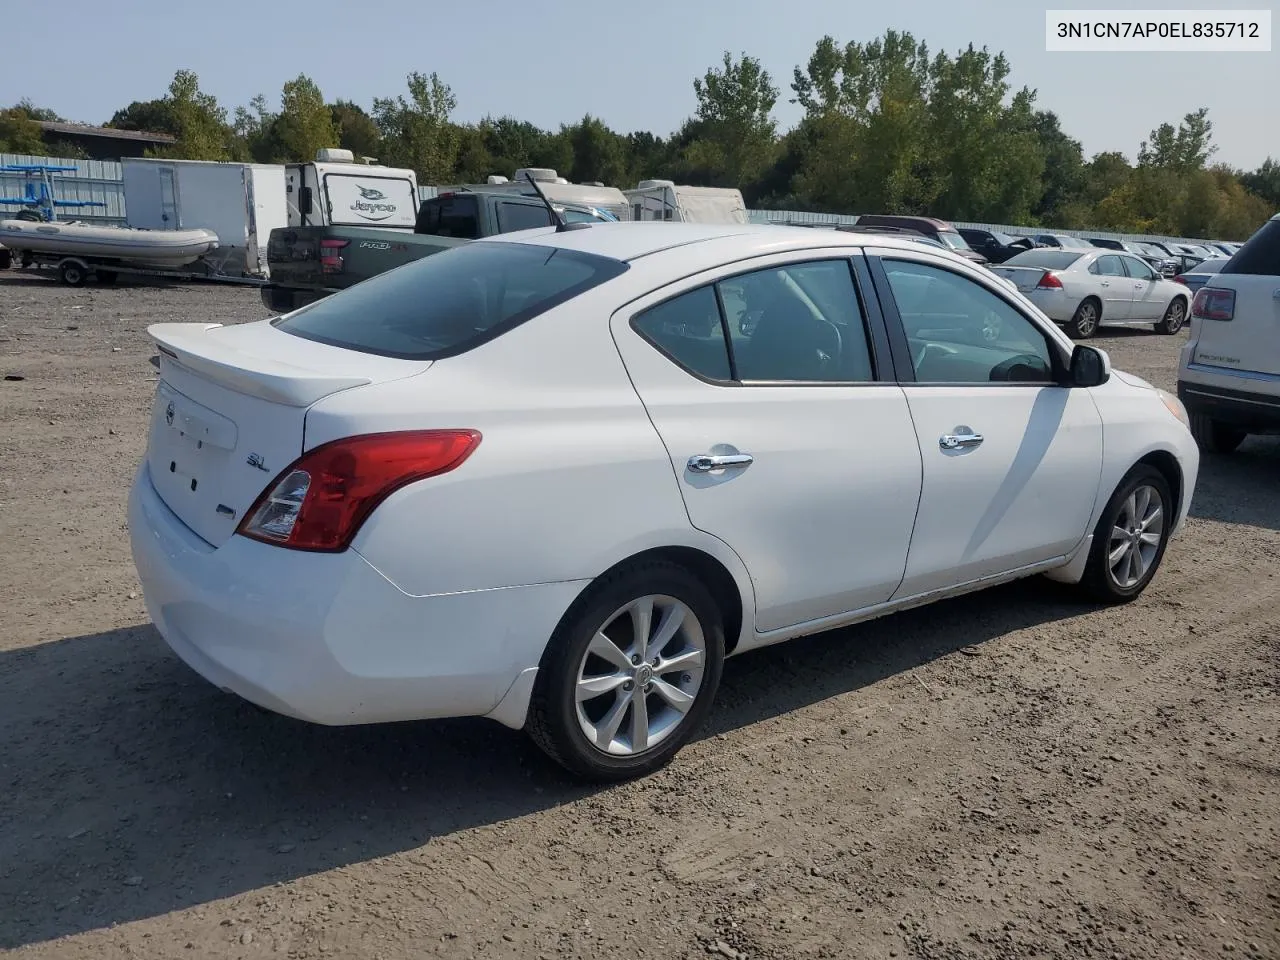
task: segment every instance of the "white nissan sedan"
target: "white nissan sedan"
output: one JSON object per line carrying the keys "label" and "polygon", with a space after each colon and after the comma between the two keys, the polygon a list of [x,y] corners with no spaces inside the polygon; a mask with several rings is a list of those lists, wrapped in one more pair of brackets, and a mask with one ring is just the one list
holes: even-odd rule
{"label": "white nissan sedan", "polygon": [[509,234],[429,256],[282,317],[234,326],[171,322],[151,327],[161,364],[148,447],[129,500],[132,549],[151,618],[176,654],[212,683],[281,714],[330,725],[480,715],[528,732],[546,752],[580,777],[614,781],[658,769],[695,733],[711,708],[726,656],[1036,573],[1074,584],[1101,602],[1129,602],[1146,588],[1189,510],[1199,459],[1178,399],[1110,366],[1102,350],[1073,343],[1017,291],[957,255],[896,238],[775,226],[607,223]]}

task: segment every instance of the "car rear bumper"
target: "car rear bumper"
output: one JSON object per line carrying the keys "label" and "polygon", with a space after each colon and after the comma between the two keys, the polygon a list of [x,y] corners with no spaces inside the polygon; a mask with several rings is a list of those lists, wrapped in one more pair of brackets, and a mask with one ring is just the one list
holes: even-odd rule
{"label": "car rear bumper", "polygon": [[[128,502],[131,546],[149,615],[172,650],[206,680],[267,709],[310,722],[337,725],[490,714],[499,708],[503,723],[521,726],[528,693],[527,674],[537,667],[548,638],[583,584],[559,583],[414,597],[396,587],[354,550],[331,554],[289,551],[235,535],[217,549],[195,536],[161,500],[144,465],[137,474]],[[502,700],[515,683],[526,699],[514,709]]]}
{"label": "car rear bumper", "polygon": [[1280,374],[1238,369],[1195,361],[1199,343],[1191,339],[1181,350],[1177,383],[1177,395],[1189,411],[1252,433],[1280,433]]}

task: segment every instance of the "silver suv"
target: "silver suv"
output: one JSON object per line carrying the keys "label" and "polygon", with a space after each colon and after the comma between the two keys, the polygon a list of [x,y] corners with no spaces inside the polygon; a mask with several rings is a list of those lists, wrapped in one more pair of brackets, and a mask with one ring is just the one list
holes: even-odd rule
{"label": "silver suv", "polygon": [[1230,453],[1250,434],[1280,434],[1280,213],[1266,222],[1194,296],[1189,341],[1180,354],[1177,393],[1190,414],[1192,433],[1205,453]]}

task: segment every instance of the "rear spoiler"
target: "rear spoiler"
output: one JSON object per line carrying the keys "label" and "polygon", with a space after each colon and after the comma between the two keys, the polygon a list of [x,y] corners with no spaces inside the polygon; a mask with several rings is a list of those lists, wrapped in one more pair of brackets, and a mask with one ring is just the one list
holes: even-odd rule
{"label": "rear spoiler", "polygon": [[229,346],[217,337],[207,335],[223,324],[175,323],[152,324],[147,329],[163,357],[207,379],[230,386],[243,393],[288,406],[305,407],[334,392],[373,383],[368,376],[346,376],[323,374],[270,358],[243,353]]}

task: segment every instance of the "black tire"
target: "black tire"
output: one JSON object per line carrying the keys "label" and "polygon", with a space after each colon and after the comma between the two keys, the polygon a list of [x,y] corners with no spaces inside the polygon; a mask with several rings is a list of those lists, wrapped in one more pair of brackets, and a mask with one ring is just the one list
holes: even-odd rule
{"label": "black tire", "polygon": [[1190,417],[1190,429],[1193,437],[1202,452],[1214,454],[1228,454],[1234,452],[1247,436],[1247,432],[1211,419],[1203,414],[1192,413]]}
{"label": "black tire", "polygon": [[[1160,471],[1148,464],[1137,464],[1125,475],[1105,507],[1096,526],[1081,586],[1092,599],[1107,604],[1122,604],[1136,599],[1148,585],[1158,570],[1165,552],[1178,507],[1174,502],[1168,482]],[[1140,524],[1130,523],[1129,498],[1143,487],[1156,492],[1160,499],[1161,522],[1158,543],[1139,576],[1128,582],[1133,571],[1123,568],[1123,578],[1112,569],[1113,531],[1120,527],[1131,529],[1140,528]],[[1143,506],[1139,495],[1136,506],[1141,510]]]}
{"label": "black tire", "polygon": [[1161,321],[1156,324],[1155,330],[1161,334],[1172,335],[1183,329],[1187,318],[1187,300],[1182,297],[1175,297],[1171,302]]}
{"label": "black tire", "polygon": [[61,282],[69,286],[76,287],[83,285],[87,278],[87,272],[84,267],[77,263],[68,261],[61,264],[59,270],[59,274]]}
{"label": "black tire", "polygon": [[[650,561],[624,567],[592,584],[572,605],[553,634],[539,668],[525,728],[533,741],[556,762],[581,779],[599,782],[617,782],[649,774],[665,766],[702,725],[710,711],[722,673],[725,647],[722,613],[708,589],[685,568],[667,561]],[[594,635],[615,623],[615,615],[637,599],[655,595],[672,598],[685,606],[698,623],[704,648],[702,675],[685,716],[652,748],[629,754],[608,753],[589,740],[578,718],[577,682]],[[624,725],[634,714],[634,706],[620,709]],[[646,704],[661,698],[655,693],[645,697]],[[660,702],[650,709],[669,710]]]}
{"label": "black tire", "polygon": [[1072,339],[1088,339],[1095,335],[1101,322],[1102,311],[1100,302],[1095,297],[1086,297],[1077,308],[1072,318],[1065,326],[1065,330]]}
{"label": "black tire", "polygon": [[0,249],[0,270],[6,270],[10,268],[12,264],[12,255],[10,251],[6,249]]}

